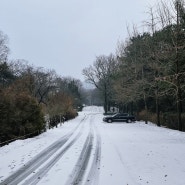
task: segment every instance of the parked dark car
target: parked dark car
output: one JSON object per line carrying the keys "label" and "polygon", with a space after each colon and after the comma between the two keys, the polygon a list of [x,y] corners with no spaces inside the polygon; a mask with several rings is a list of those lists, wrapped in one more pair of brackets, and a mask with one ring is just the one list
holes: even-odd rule
{"label": "parked dark car", "polygon": [[103,118],[103,121],[106,122],[110,123],[113,122],[125,122],[130,123],[136,121],[135,117],[131,115],[130,115],[127,113],[117,113],[111,116],[107,116]]}

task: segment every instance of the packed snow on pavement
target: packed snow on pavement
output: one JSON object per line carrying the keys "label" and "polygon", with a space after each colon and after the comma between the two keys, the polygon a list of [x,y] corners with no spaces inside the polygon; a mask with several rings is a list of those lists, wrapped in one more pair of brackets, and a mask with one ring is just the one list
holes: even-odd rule
{"label": "packed snow on pavement", "polygon": [[[103,107],[89,106],[91,107],[85,107],[83,111],[79,113],[78,117],[46,132],[36,137],[23,140],[18,140],[0,148],[0,184],[3,184],[3,181],[35,158],[43,151],[42,155],[45,155],[44,151],[48,151],[47,149],[68,135],[68,140],[65,141],[64,144],[48,157],[38,168],[33,170],[26,178],[22,180],[19,184],[26,184],[32,181],[34,174],[40,174],[36,181],[34,180],[35,184],[44,185],[63,185],[73,184],[75,176],[79,184],[110,185],[143,185],[147,184],[154,185],[185,185],[185,133],[156,126],[152,124],[144,124],[144,122],[126,123],[106,123],[102,121],[103,117]],[[82,162],[84,171],[78,172]],[[79,179],[80,174],[84,177]],[[41,173],[44,169],[45,173]]]}

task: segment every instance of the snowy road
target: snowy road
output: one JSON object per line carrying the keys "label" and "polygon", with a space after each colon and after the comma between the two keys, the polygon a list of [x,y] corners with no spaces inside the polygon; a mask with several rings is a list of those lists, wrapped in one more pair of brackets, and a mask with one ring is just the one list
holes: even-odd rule
{"label": "snowy road", "polygon": [[[63,147],[65,143],[69,140],[73,133],[74,132],[71,132],[60,139],[58,140],[50,146],[36,156],[22,167],[14,173],[11,175],[5,180],[4,180],[3,184],[8,184],[12,185],[17,184],[21,182],[26,178],[32,173],[34,174],[32,177],[27,180],[22,184],[37,184],[37,183],[42,176],[58,161],[69,147],[71,147],[75,141],[76,140],[77,140],[79,136],[79,132],[65,147]],[[46,160],[46,163],[39,171],[35,173],[35,169],[36,171]],[[58,154],[57,152],[62,148],[62,149]],[[50,159],[51,157],[51,160],[47,160]]]}
{"label": "snowy road", "polygon": [[154,185],[185,185],[185,133],[157,127],[151,124],[146,125],[142,122],[138,122],[129,124],[125,123],[117,123],[107,124],[102,122],[102,107],[87,107],[79,115],[76,119],[70,121],[59,127],[48,131],[34,138],[16,141],[6,146],[0,148],[0,185],[32,185],[36,184],[41,185],[121,185],[143,185],[147,184]]}
{"label": "snowy road", "polygon": [[95,182],[94,177],[97,181],[98,178],[100,163],[101,146],[100,137],[94,123],[94,119],[97,113],[89,113],[79,116],[79,120],[75,124],[74,128],[68,132],[63,136],[45,149],[35,156],[21,167],[14,172],[14,171],[11,172],[12,174],[3,180],[0,185],[13,185],[17,184],[28,185],[32,185],[40,183],[42,184],[41,180],[58,161],[66,157],[64,154],[75,148],[79,147],[78,157],[74,157],[75,159],[73,163],[68,163],[71,165],[67,168],[74,169],[68,174],[68,178],[65,184],[80,184],[84,181],[89,184],[92,184],[92,182]]}

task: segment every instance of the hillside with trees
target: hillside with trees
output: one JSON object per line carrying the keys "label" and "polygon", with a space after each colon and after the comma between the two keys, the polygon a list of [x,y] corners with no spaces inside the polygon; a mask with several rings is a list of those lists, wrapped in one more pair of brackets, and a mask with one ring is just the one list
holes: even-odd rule
{"label": "hillside with trees", "polygon": [[97,57],[92,65],[84,69],[83,73],[87,81],[95,85],[96,88],[100,91],[104,104],[105,114],[109,111],[111,106],[118,107],[121,112],[129,112],[136,115],[138,120],[142,119],[146,122],[151,121],[159,126],[162,125],[173,129],[177,129],[181,131],[185,131],[185,48],[185,12],[184,1],[180,0],[176,0],[168,2],[163,1],[156,6],[148,9],[149,20],[146,21],[143,29],[148,31],[139,32],[135,25],[132,32],[128,31],[129,37],[124,41],[119,42],[115,55],[111,54],[108,56],[102,55]]}

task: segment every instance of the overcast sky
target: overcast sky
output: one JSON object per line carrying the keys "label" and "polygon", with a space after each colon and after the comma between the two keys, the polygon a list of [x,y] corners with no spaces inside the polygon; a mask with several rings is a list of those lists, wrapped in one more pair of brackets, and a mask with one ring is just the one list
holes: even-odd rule
{"label": "overcast sky", "polygon": [[148,18],[146,13],[149,7],[155,4],[158,0],[0,0],[0,30],[7,34],[9,39],[9,46],[11,50],[10,59],[24,59],[35,66],[56,70],[57,74],[65,77],[70,76],[79,79],[83,81],[82,70],[83,69],[94,63],[95,57],[103,54],[108,55],[115,52],[116,47],[118,40],[124,40],[128,37],[126,25],[138,24],[138,26],[142,25],[142,22]]}

